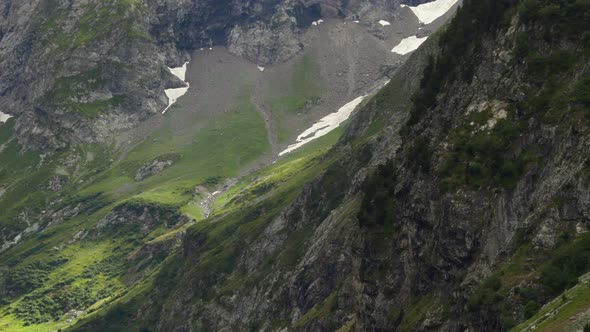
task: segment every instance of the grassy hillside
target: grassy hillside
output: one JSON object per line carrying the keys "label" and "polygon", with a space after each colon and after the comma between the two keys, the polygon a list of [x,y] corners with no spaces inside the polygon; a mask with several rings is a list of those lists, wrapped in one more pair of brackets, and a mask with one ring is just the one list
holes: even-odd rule
{"label": "grassy hillside", "polygon": [[[0,254],[0,284],[4,285],[5,293],[0,309],[0,329],[14,331],[42,331],[64,329],[80,317],[90,317],[118,304],[135,299],[154,279],[160,266],[179,244],[179,235],[186,231],[202,230],[220,237],[219,244],[225,250],[233,250],[234,243],[224,235],[228,230],[242,228],[240,218],[246,210],[253,211],[272,200],[277,212],[294,197],[305,182],[319,172],[325,163],[319,158],[341,136],[342,128],[267,167],[244,178],[228,190],[211,201],[212,213],[208,220],[225,220],[221,223],[202,221],[191,227],[195,219],[204,220],[202,201],[206,200],[209,192],[222,188],[226,178],[237,176],[269,150],[265,127],[259,114],[248,99],[249,86],[245,86],[232,111],[224,115],[198,118],[199,130],[174,131],[183,104],[177,105],[159,131],[149,140],[137,146],[119,161],[110,166],[109,160],[116,160],[120,153],[111,148],[85,147],[72,156],[60,155],[48,159],[39,167],[39,156],[30,152],[20,157],[19,147],[13,137],[13,119],[2,127],[2,158],[12,162],[2,165],[2,183],[16,185],[7,189],[0,203],[7,205],[2,220],[10,222],[10,211],[18,211],[21,205],[36,209],[39,214],[46,209],[63,216],[64,220],[54,225],[40,224],[48,227],[38,235],[27,237],[14,247]],[[100,226],[117,213],[126,213],[131,216],[156,215],[158,221],[147,229],[139,224]],[[138,182],[133,178],[141,166],[162,156],[175,160],[174,164],[161,172]],[[66,183],[67,190],[56,193],[49,190],[31,190],[45,186],[54,175],[70,179]],[[221,254],[211,259],[216,262],[226,256]],[[76,163],[70,165],[66,159],[76,157]],[[195,190],[200,184],[207,192]],[[64,209],[55,208],[53,201]],[[182,213],[190,218],[183,220]]]}

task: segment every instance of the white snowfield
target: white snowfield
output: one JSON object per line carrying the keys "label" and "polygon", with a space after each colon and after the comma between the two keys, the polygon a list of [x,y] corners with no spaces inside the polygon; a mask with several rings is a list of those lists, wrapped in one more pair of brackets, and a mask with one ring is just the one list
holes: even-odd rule
{"label": "white snowfield", "polygon": [[162,112],[164,115],[168,109],[181,97],[189,90],[190,84],[186,80],[186,73],[188,62],[186,62],[182,67],[172,68],[168,68],[170,72],[181,80],[186,84],[186,87],[170,89],[165,89],[165,93],[168,98],[168,105]]}
{"label": "white snowfield", "polygon": [[343,106],[336,112],[328,115],[321,119],[312,126],[297,137],[297,143],[291,145],[286,149],[279,153],[279,157],[291,152],[310,142],[327,134],[338,127],[342,122],[346,121],[355,109],[367,96],[361,96]]}
{"label": "white snowfield", "polygon": [[380,20],[378,23],[383,26],[389,26],[390,24],[390,22],[384,20]]}
{"label": "white snowfield", "polygon": [[9,120],[12,116],[8,114],[6,114],[0,111],[0,123],[4,123]]}
{"label": "white snowfield", "polygon": [[428,36],[420,38],[416,36],[412,36],[402,40],[398,45],[391,50],[391,52],[403,55],[410,53],[414,51],[428,39]]}
{"label": "white snowfield", "polygon": [[185,81],[187,68],[188,62],[185,62],[182,67],[172,68],[168,68],[170,72],[184,82]]}
{"label": "white snowfield", "polygon": [[459,0],[438,0],[423,4],[413,7],[414,6],[400,5],[403,7],[409,7],[418,18],[421,23],[425,24],[429,24],[431,23],[449,11]]}

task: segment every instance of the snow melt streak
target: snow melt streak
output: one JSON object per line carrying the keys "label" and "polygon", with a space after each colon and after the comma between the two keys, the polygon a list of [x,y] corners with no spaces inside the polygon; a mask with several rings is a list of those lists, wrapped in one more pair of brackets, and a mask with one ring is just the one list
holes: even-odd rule
{"label": "snow melt streak", "polygon": [[410,6],[402,5],[402,7],[409,7],[414,13],[418,18],[421,23],[427,24],[431,23],[449,11],[459,0],[437,0],[432,2],[427,3],[414,7]]}
{"label": "snow melt streak", "polygon": [[165,93],[168,98],[168,105],[162,112],[164,115],[168,109],[181,97],[189,90],[190,84],[185,81],[188,62],[186,62],[182,67],[172,68],[168,68],[170,72],[181,80],[186,84],[186,87],[170,89],[165,89]]}
{"label": "snow melt streak", "polygon": [[279,156],[289,153],[312,141],[329,133],[338,127],[342,122],[346,121],[358,105],[363,101],[366,96],[361,96],[348,103],[342,107],[336,112],[332,113],[321,119],[312,126],[297,137],[297,143],[291,145],[279,154]]}
{"label": "snow melt streak", "polygon": [[404,55],[414,51],[423,43],[429,38],[427,37],[419,38],[416,36],[412,36],[402,40],[398,45],[391,50],[391,52],[396,53],[402,55]]}

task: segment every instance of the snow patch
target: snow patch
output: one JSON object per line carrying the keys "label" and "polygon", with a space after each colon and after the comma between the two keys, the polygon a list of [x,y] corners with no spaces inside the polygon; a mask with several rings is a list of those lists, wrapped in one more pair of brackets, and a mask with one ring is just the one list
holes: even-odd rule
{"label": "snow patch", "polygon": [[0,111],[0,123],[4,123],[8,121],[8,119],[12,118],[12,116],[8,114],[6,114]]}
{"label": "snow patch", "polygon": [[404,55],[414,51],[428,39],[428,37],[426,37],[420,38],[416,36],[412,36],[402,40],[398,45],[391,50],[391,52],[396,53],[402,55]]}
{"label": "snow patch", "polygon": [[279,157],[291,152],[310,142],[327,134],[338,127],[342,122],[346,121],[355,109],[367,96],[361,96],[343,106],[336,112],[328,115],[321,119],[312,126],[297,137],[297,143],[291,145],[286,149],[279,153]]}
{"label": "snow patch", "polygon": [[457,0],[438,0],[420,5],[414,7],[414,6],[401,5],[401,7],[409,7],[418,18],[421,23],[425,24],[429,24],[445,14],[459,1]]}
{"label": "snow patch", "polygon": [[165,89],[165,93],[168,98],[168,105],[162,112],[164,115],[168,109],[181,97],[189,90],[190,84],[186,80],[186,74],[188,62],[186,62],[180,67],[172,68],[168,68],[170,72],[181,80],[186,84],[186,87],[169,89]]}
{"label": "snow patch", "polygon": [[323,19],[318,19],[320,20],[314,21],[312,22],[312,26],[317,26],[325,22],[324,21]]}
{"label": "snow patch", "polygon": [[183,66],[175,68],[168,68],[170,72],[184,82],[185,80],[188,62],[184,62]]}
{"label": "snow patch", "polygon": [[378,23],[383,26],[389,26],[390,24],[390,22],[384,20],[380,20]]}

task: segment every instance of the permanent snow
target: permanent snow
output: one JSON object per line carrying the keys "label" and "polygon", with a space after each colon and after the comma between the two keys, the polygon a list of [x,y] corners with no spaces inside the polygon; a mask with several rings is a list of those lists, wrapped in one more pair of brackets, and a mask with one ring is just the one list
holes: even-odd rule
{"label": "permanent snow", "polygon": [[383,26],[389,26],[390,24],[390,22],[384,20],[380,20],[379,23],[380,24]]}
{"label": "permanent snow", "polygon": [[402,40],[398,45],[391,50],[391,52],[396,53],[402,55],[404,55],[414,51],[423,43],[429,38],[427,37],[419,38],[416,36],[412,36]]}
{"label": "permanent snow", "polygon": [[431,23],[449,11],[459,0],[437,0],[435,1],[419,5],[415,7],[404,5],[400,5],[403,7],[409,7],[418,18],[421,23],[427,24]]}
{"label": "permanent snow", "polygon": [[279,156],[289,153],[314,140],[327,134],[338,127],[343,122],[348,119],[351,114],[359,104],[363,101],[366,96],[361,96],[343,106],[336,112],[332,113],[321,119],[312,126],[297,137],[297,143],[291,145],[279,154]]}
{"label": "permanent snow", "polygon": [[189,90],[190,84],[185,81],[186,73],[188,62],[186,62],[182,67],[172,68],[168,68],[170,72],[181,80],[186,84],[186,87],[169,89],[165,89],[165,93],[168,98],[168,105],[162,112],[164,115],[168,109],[181,97]]}
{"label": "permanent snow", "polygon": [[12,115],[6,114],[0,111],[0,123],[4,123],[13,116],[10,116]]}

